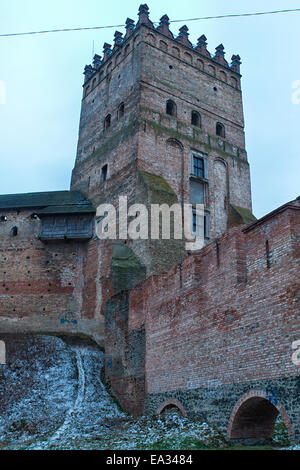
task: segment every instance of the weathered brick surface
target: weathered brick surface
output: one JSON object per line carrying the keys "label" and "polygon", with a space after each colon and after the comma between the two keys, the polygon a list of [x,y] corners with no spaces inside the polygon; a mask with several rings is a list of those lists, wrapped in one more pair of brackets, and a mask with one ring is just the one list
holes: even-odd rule
{"label": "weathered brick surface", "polygon": [[[94,313],[95,309],[96,293],[94,286],[97,276],[92,280],[85,273],[91,257],[95,257],[88,245],[76,242],[59,242],[44,244],[37,238],[40,231],[40,220],[31,218],[32,210],[23,210],[18,213],[14,211],[6,212],[7,221],[0,223],[0,236],[1,240],[0,251],[0,331],[9,333],[18,332],[48,332],[72,334],[83,334],[91,336],[98,342],[103,344],[104,323],[99,316],[95,319]],[[18,235],[14,237],[10,236],[10,231],[15,225],[18,229]]]}

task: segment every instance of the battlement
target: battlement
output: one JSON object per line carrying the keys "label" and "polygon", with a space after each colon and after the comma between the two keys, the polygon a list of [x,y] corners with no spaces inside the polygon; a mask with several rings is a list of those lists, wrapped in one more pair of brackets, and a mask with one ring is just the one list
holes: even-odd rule
{"label": "battlement", "polygon": [[151,32],[147,35],[146,40],[158,47],[163,51],[194,66],[200,70],[238,89],[240,88],[240,80],[241,76],[240,71],[241,59],[239,55],[233,55],[229,64],[225,57],[225,52],[223,44],[217,46],[214,54],[210,53],[207,48],[207,39],[204,34],[199,37],[195,46],[189,39],[189,28],[185,25],[180,28],[177,37],[170,29],[170,20],[167,14],[162,16],[157,27],[149,18],[149,8],[146,4],[140,5],[138,14],[139,18],[137,25],[131,18],[127,18],[125,26],[126,32],[124,38],[122,32],[115,30],[114,37],[114,45],[105,42],[103,48],[103,56],[95,54],[93,60],[93,64],[86,65],[84,70],[85,80],[84,79],[85,96],[97,85],[97,74],[99,74],[101,80],[129,53],[130,47],[129,43],[132,38],[136,44],[137,36],[141,26],[148,28]]}

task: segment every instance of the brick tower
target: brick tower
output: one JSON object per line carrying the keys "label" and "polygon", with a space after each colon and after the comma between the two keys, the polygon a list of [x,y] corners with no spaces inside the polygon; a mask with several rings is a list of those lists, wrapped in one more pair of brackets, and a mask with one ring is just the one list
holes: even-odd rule
{"label": "brick tower", "polygon": [[[80,189],[96,206],[103,201],[117,203],[118,196],[127,195],[131,203],[160,202],[203,203],[205,207],[204,237],[208,241],[214,239],[233,225],[253,220],[251,213],[251,197],[249,168],[245,146],[240,67],[240,56],[234,55],[230,66],[226,60],[223,45],[218,45],[214,56],[207,51],[206,37],[202,35],[194,47],[190,41],[187,26],[181,27],[176,37],[169,29],[169,19],[166,14],[161,18],[159,26],[155,28],[149,17],[148,5],[140,5],[137,25],[130,19],[126,19],[126,35],[116,31],[114,35],[114,46],[104,43],[103,58],[95,54],[93,64],[86,66],[76,164],[72,176],[71,190]],[[171,243],[153,248],[150,243],[135,241],[131,247],[142,259],[149,273],[166,269],[180,261],[184,255],[177,242],[178,251]],[[193,226],[196,232],[198,221],[194,215]]]}
{"label": "brick tower", "polygon": [[[112,203],[117,206],[119,196],[128,196],[128,204],[169,204],[179,203],[204,204],[204,222],[193,212],[193,232],[198,233],[201,229],[207,244],[216,239],[231,226],[253,222],[251,202],[250,175],[245,146],[240,67],[241,61],[238,55],[233,56],[231,64],[226,61],[223,44],[218,46],[213,56],[207,50],[206,36],[202,35],[194,47],[190,41],[187,26],[181,27],[177,36],[170,31],[168,15],[164,15],[157,27],[150,21],[148,5],[140,5],[137,25],[130,17],[126,21],[126,33],[114,32],[114,46],[104,43],[103,58],[95,54],[93,64],[86,66],[76,163],[72,175],[71,190],[80,190],[96,207],[102,203]],[[86,315],[99,319],[99,328],[103,330],[106,353],[106,375],[115,394],[126,409],[136,413],[142,412],[145,394],[145,328],[138,318],[128,323],[128,291],[148,277],[164,273],[178,265],[180,289],[184,284],[184,261],[189,257],[182,240],[129,240],[112,243],[95,239],[89,243],[85,282]]]}

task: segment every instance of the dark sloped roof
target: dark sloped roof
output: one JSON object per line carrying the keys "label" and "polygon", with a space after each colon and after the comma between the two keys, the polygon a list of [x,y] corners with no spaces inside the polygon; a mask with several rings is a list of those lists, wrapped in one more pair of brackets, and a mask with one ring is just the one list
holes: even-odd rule
{"label": "dark sloped roof", "polygon": [[38,215],[56,214],[87,213],[94,213],[95,211],[94,207],[89,203],[90,204],[72,204],[74,205],[69,204],[57,206],[47,206],[46,208],[37,210],[36,213]]}
{"label": "dark sloped roof", "polygon": [[42,192],[19,194],[0,195],[0,210],[19,209],[37,209],[36,213],[94,213],[95,209],[89,200],[84,197],[79,191],[54,191],[52,192]]}

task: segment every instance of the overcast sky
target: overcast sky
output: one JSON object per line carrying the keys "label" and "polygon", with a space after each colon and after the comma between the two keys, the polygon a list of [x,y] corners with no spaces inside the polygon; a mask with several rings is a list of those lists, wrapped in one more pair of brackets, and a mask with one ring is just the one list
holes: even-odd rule
{"label": "overcast sky", "polygon": [[[84,66],[92,61],[93,41],[95,45],[95,51],[101,55],[104,41],[112,44],[114,29],[98,31],[57,33],[23,37],[0,38],[0,91],[4,82],[6,89],[6,104],[0,104],[0,194],[69,189],[71,171],[74,164],[77,141]],[[252,180],[253,211],[257,218],[300,195],[299,183],[300,167],[300,137],[299,128],[300,104],[292,103],[292,84],[300,79],[300,37],[299,33],[300,12],[257,17],[224,19],[187,22],[193,44],[203,32],[208,37],[208,48],[212,53],[221,42],[225,45],[226,57],[229,62],[233,54],[240,54],[242,61],[242,82],[246,128],[246,140]],[[130,0],[115,0],[111,2],[96,0],[2,0],[0,8],[0,33],[4,33],[74,27],[83,27],[124,24],[127,17],[137,19],[138,6],[141,2]],[[150,0],[148,4],[152,21],[157,21],[166,12],[171,19],[180,19],[300,7],[299,2],[278,0],[227,1],[171,0]],[[175,34],[183,23],[176,23],[170,26]]]}

